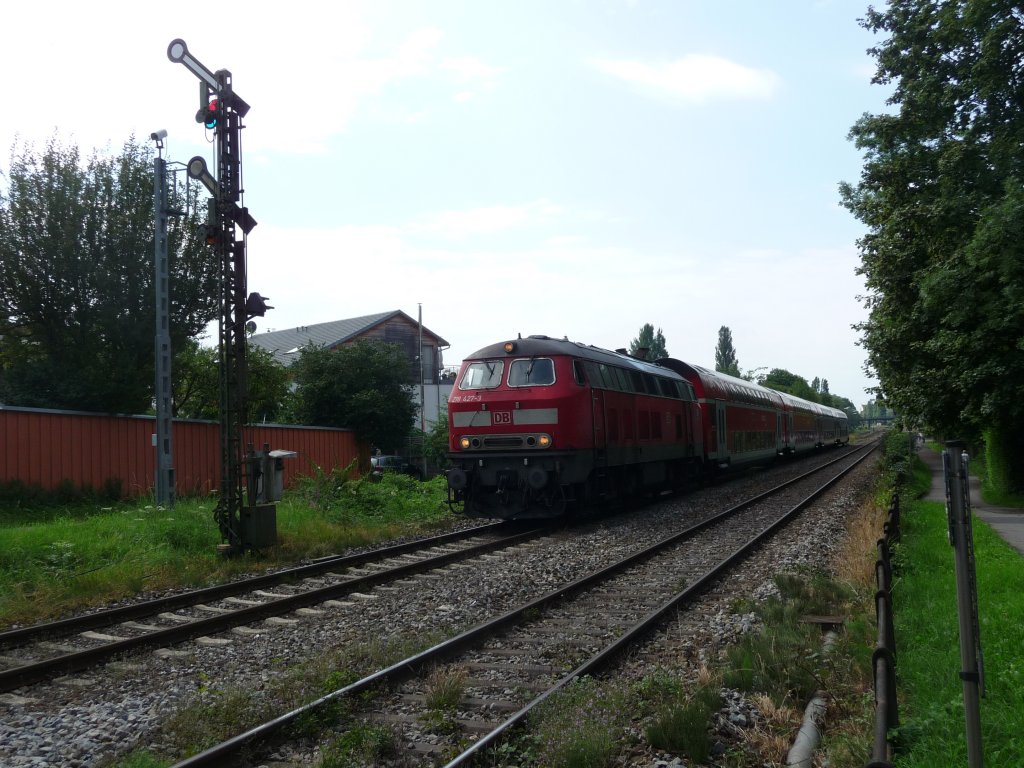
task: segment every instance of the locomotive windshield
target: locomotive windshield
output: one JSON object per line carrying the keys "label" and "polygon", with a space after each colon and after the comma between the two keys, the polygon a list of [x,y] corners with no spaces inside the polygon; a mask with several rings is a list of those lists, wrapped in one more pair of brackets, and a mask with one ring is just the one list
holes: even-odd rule
{"label": "locomotive windshield", "polygon": [[512,387],[537,386],[544,386],[554,384],[555,376],[553,361],[548,358],[517,359],[511,363],[508,380],[508,385]]}
{"label": "locomotive windshield", "polygon": [[474,362],[469,364],[466,369],[459,385],[459,390],[489,389],[498,387],[501,381],[505,363],[501,360]]}

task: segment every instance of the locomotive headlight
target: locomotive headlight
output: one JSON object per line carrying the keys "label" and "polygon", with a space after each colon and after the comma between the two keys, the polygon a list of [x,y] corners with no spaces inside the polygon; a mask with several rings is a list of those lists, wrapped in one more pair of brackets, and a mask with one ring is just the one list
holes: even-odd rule
{"label": "locomotive headlight", "polygon": [[538,435],[538,445],[543,448],[549,447],[552,442],[551,436],[544,434]]}
{"label": "locomotive headlight", "polygon": [[468,450],[470,448],[471,444],[470,438],[465,436],[460,439],[459,443],[460,447],[464,450]]}

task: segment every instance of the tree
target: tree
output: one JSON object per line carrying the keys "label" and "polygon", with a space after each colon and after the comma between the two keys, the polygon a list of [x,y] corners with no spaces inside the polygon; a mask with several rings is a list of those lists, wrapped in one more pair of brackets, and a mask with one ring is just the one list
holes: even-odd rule
{"label": "tree", "polygon": [[432,466],[443,469],[448,467],[449,435],[449,426],[447,409],[444,409],[436,422],[424,436],[423,451],[425,457]]}
{"label": "tree", "polygon": [[763,386],[775,390],[788,393],[812,402],[818,402],[820,398],[818,396],[804,378],[783,369],[775,368],[757,382]]}
{"label": "tree", "polygon": [[[136,413],[148,410],[153,400],[155,330],[153,184],[152,150],[129,140],[117,156],[94,154],[84,161],[76,146],[61,146],[53,138],[40,155],[29,147],[13,150],[6,194],[0,191],[0,399],[15,405]],[[171,294],[170,329],[172,349],[199,335],[217,313],[219,266],[214,255],[197,234],[202,215],[193,201],[188,215],[170,218],[168,245]],[[172,209],[185,209],[185,188],[176,186],[170,200]]]}
{"label": "tree", "polygon": [[911,423],[928,424],[942,434],[985,438],[990,458],[1007,473],[995,482],[1005,488],[1024,488],[1024,403],[1018,393],[1024,369],[1024,249],[1024,41],[1018,4],[1007,0],[925,2],[921,0],[893,0],[883,12],[869,9],[862,26],[887,36],[873,51],[878,64],[874,82],[893,85],[890,113],[863,116],[850,131],[866,158],[858,185],[841,185],[842,202],[869,230],[859,242],[870,318],[859,326],[868,355],[868,372],[877,375],[885,401]]}
{"label": "tree", "polygon": [[291,368],[296,382],[296,415],[302,424],[351,428],[365,448],[374,446],[393,453],[404,444],[410,432],[417,409],[412,392],[408,359],[399,345],[365,341],[358,341],[331,351],[323,347],[304,347]]}
{"label": "tree", "polygon": [[641,327],[638,337],[632,340],[629,347],[629,355],[638,356],[641,350],[646,350],[646,359],[651,361],[669,357],[664,336],[660,327],[656,333],[653,325],[648,323]]}
{"label": "tree", "polygon": [[736,351],[733,345],[733,341],[731,331],[727,326],[721,326],[719,330],[718,341],[715,351],[715,370],[725,374],[737,377],[741,375]]}
{"label": "tree", "polygon": [[[218,420],[220,404],[219,351],[215,348],[204,347],[194,340],[188,340],[176,353],[172,366],[174,415],[183,418]],[[265,422],[289,423],[292,409],[289,370],[275,360],[271,352],[255,345],[247,347],[248,421],[252,423]]]}

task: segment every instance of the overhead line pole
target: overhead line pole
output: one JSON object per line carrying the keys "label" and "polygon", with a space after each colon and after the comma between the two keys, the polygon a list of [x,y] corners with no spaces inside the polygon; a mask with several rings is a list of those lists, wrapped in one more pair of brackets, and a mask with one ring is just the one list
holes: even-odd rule
{"label": "overhead line pole", "polygon": [[151,138],[156,142],[157,154],[154,160],[154,221],[155,227],[154,248],[156,329],[154,342],[155,348],[155,393],[156,425],[155,442],[156,454],[155,501],[157,505],[167,507],[173,506],[175,499],[175,484],[173,462],[171,360],[168,248],[168,217],[167,161],[162,157],[163,141],[167,132],[162,130],[151,134]]}

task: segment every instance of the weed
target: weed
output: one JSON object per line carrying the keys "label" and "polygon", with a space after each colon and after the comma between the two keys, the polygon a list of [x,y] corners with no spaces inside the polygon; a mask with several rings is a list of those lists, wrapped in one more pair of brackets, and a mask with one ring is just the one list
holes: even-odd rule
{"label": "weed", "polygon": [[420,722],[430,731],[435,734],[442,735],[454,735],[460,732],[460,726],[454,717],[452,712],[435,709],[428,709],[419,718]]}
{"label": "weed", "polygon": [[318,768],[355,768],[376,763],[395,754],[397,747],[397,738],[395,733],[390,727],[359,723],[332,739],[321,752]]}
{"label": "weed", "polygon": [[709,730],[720,703],[720,698],[717,688],[703,687],[688,701],[681,703],[673,703],[663,707],[653,721],[646,727],[646,738],[653,747],[674,753],[686,753],[695,763],[704,763],[711,753],[711,734]]}
{"label": "weed", "polygon": [[169,759],[160,758],[153,755],[149,751],[142,750],[123,755],[108,762],[103,763],[104,768],[166,768],[171,765],[173,761]]}
{"label": "weed", "polygon": [[[207,686],[208,679],[201,677],[198,693],[165,722],[166,739],[181,753],[191,754],[283,713],[297,708],[373,671],[437,643],[437,637],[428,636],[412,640],[349,646],[342,651],[323,653],[308,662],[284,669],[262,690],[233,688],[217,689]],[[339,727],[350,716],[352,703],[346,698],[340,696],[312,712],[305,713],[291,728],[293,735],[319,734],[326,729]]]}
{"label": "weed", "polygon": [[589,768],[606,765],[617,750],[617,744],[624,740],[631,711],[628,692],[613,686],[603,687],[591,678],[584,678],[575,681],[557,695],[546,701],[539,714],[540,720],[538,731],[543,744],[538,759],[538,764],[564,766],[568,768]]}
{"label": "weed", "polygon": [[519,765],[523,766],[539,764],[539,755],[543,742],[542,736],[531,733],[518,733],[488,750],[482,764],[490,766],[508,766]]}
{"label": "weed", "polygon": [[426,705],[430,710],[445,711],[454,711],[464,692],[467,675],[465,668],[459,667],[437,667],[429,673],[426,682]]}

